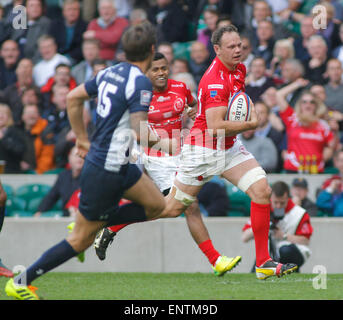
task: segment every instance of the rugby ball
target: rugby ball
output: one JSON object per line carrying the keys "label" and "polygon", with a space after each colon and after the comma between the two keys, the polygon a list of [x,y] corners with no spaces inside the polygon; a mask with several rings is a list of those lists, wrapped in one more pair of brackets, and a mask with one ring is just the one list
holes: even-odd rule
{"label": "rugby ball", "polygon": [[235,93],[231,99],[229,103],[226,120],[233,121],[246,121],[250,120],[251,109],[250,100],[249,96],[245,93],[240,91],[236,93]]}

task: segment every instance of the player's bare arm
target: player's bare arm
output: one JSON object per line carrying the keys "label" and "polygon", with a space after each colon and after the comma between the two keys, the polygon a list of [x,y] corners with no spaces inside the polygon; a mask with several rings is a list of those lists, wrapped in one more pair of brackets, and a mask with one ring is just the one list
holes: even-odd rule
{"label": "player's bare arm", "polygon": [[186,105],[186,108],[187,116],[193,120],[195,120],[198,108],[197,109],[198,105],[195,99],[194,101],[193,99],[192,103]]}
{"label": "player's bare arm", "polygon": [[157,148],[157,149],[161,148],[165,152],[172,154],[176,150],[177,142],[172,139],[162,139],[156,134],[150,128],[148,124],[148,113],[143,111],[138,111],[140,112],[135,112],[130,114],[130,119],[131,129],[135,132],[137,141],[140,144],[144,147]]}
{"label": "player's bare arm", "polygon": [[227,110],[226,106],[217,107],[206,110],[206,117],[207,125],[208,129],[213,130],[209,133],[216,137],[220,130],[225,130],[225,136],[234,136],[244,131],[256,129],[258,124],[258,119],[257,115],[256,110],[253,103],[251,103],[251,116],[249,121],[231,121],[225,120]]}
{"label": "player's bare arm", "polygon": [[78,154],[83,158],[85,157],[89,149],[90,145],[85,125],[84,126],[83,115],[84,102],[90,98],[85,88],[84,84],[81,84],[70,92],[68,93],[67,98],[67,111],[71,127],[75,134],[77,139],[76,141],[76,145],[78,148]]}

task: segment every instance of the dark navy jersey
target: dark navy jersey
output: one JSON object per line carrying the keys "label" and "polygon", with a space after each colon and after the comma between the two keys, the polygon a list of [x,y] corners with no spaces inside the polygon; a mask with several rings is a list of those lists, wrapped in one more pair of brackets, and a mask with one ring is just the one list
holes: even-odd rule
{"label": "dark navy jersey", "polygon": [[124,62],[105,69],[99,72],[96,77],[85,83],[85,88],[89,96],[98,99],[96,111],[96,128],[92,138],[90,150],[87,155],[87,159],[96,165],[101,166],[107,170],[115,172],[119,172],[121,165],[128,163],[128,151],[133,141],[133,136],[130,127],[130,113],[141,111],[148,112],[152,94],[152,85],[150,81],[142,72],[139,68],[129,63]]}

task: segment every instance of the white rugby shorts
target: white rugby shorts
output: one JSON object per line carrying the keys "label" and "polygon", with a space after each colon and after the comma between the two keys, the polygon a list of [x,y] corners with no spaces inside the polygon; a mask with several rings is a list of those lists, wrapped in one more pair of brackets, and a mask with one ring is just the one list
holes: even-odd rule
{"label": "white rugby shorts", "polygon": [[148,174],[158,187],[161,192],[172,187],[174,181],[175,175],[178,169],[180,159],[180,155],[174,156],[162,156],[164,157],[149,156],[144,153],[142,159],[143,157],[143,163],[146,170]]}
{"label": "white rugby shorts", "polygon": [[234,167],[243,162],[255,157],[249,152],[248,152],[240,140],[237,137],[232,147],[226,150],[215,150],[199,146],[185,144],[182,149],[179,167],[177,171],[176,179],[180,182],[186,185],[200,186],[211,180],[213,176],[217,175],[219,176],[224,172]]}

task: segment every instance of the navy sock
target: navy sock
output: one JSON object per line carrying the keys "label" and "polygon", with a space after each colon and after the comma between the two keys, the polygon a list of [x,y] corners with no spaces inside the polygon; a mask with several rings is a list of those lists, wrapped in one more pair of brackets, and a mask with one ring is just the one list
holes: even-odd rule
{"label": "navy sock", "polygon": [[110,221],[108,222],[108,226],[138,222],[142,222],[147,220],[144,208],[140,205],[134,203],[131,203],[120,206],[114,214],[110,216]]}
{"label": "navy sock", "polygon": [[78,254],[70,245],[65,239],[53,247],[49,249],[33,264],[24,272],[15,277],[14,282],[18,284],[30,285],[32,281],[49,271],[62,264]]}
{"label": "navy sock", "polygon": [[5,216],[5,207],[0,207],[0,233],[2,229]]}

